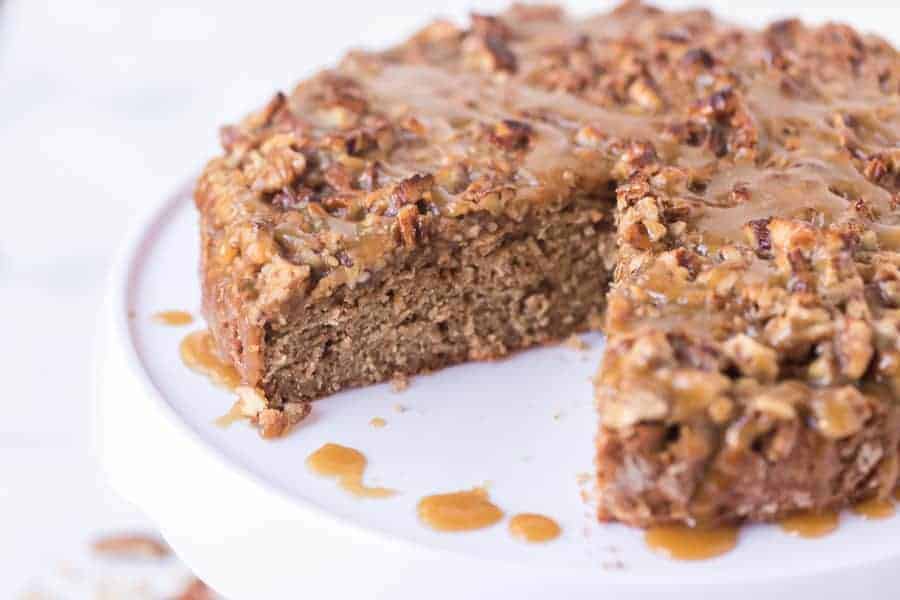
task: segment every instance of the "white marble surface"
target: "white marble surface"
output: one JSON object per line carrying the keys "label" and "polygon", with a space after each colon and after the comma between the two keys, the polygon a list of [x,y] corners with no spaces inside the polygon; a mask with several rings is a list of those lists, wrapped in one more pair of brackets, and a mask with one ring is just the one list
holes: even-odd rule
{"label": "white marble surface", "polygon": [[[146,204],[157,202],[193,172],[216,150],[216,127],[266,100],[275,89],[284,88],[319,65],[333,61],[349,44],[376,46],[399,38],[434,13],[463,15],[474,2],[446,1],[437,6],[414,0],[303,2],[198,0],[153,2],[100,0],[7,0],[0,18],[0,335],[3,417],[0,421],[0,598],[12,597],[59,574],[61,566],[86,561],[85,543],[100,531],[153,528],[143,517],[104,488],[92,447],[90,369],[92,335],[107,265],[129,216]],[[712,2],[741,20],[799,12],[815,20],[831,17],[880,28],[887,36],[896,25],[900,11],[887,2],[833,0],[822,2]],[[488,10],[506,1],[477,1],[478,8]],[[58,597],[96,597],[84,589]],[[580,8],[608,3],[583,1]]]}

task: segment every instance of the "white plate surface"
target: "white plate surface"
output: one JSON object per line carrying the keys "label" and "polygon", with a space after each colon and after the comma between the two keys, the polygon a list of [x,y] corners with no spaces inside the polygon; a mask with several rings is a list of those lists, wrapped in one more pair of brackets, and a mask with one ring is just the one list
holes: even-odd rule
{"label": "white plate surface", "polygon": [[[894,566],[900,551],[900,517],[873,523],[845,513],[838,533],[815,541],[792,538],[773,526],[744,527],[736,550],[717,559],[696,563],[673,562],[646,549],[640,531],[617,525],[599,525],[593,517],[593,507],[583,501],[577,475],[591,472],[596,424],[589,380],[602,352],[602,336],[585,336],[591,347],[586,353],[563,347],[541,348],[494,363],[464,365],[412,379],[409,389],[396,394],[386,384],[342,393],[315,404],[313,416],[292,434],[275,442],[263,442],[255,431],[241,423],[224,430],[211,423],[231,406],[232,396],[182,366],[177,347],[184,334],[202,326],[202,321],[189,328],[161,326],[150,317],[162,309],[186,309],[198,314],[196,215],[184,194],[161,209],[135,233],[111,281],[106,327],[108,336],[100,352],[99,387],[105,458],[114,484],[156,518],[166,532],[186,547],[214,580],[242,551],[202,539],[202,518],[226,506],[239,539],[259,538],[259,544],[278,544],[271,553],[316,552],[311,539],[274,539],[267,515],[296,508],[303,515],[284,519],[315,520],[337,543],[355,544],[355,536],[417,556],[465,559],[465,565],[503,565],[504,573],[560,574],[589,587],[667,583],[711,585],[773,581],[778,578],[845,573],[850,567]],[[435,533],[417,521],[415,505],[423,495],[469,488],[487,484],[492,499],[508,513],[537,512],[553,516],[563,527],[563,536],[550,544],[528,545],[511,538],[504,523],[478,532],[447,534]],[[396,488],[401,494],[389,499],[357,499],[340,490],[333,481],[312,475],[304,466],[306,456],[327,441],[359,448],[370,459],[366,482]],[[207,501],[202,515],[189,501],[175,502],[185,479],[219,501]],[[238,487],[272,500],[253,507],[229,507],[242,493]],[[216,465],[209,473],[179,473],[197,458]],[[379,415],[388,425],[376,430],[368,422]],[[476,567],[482,578],[498,571]],[[265,564],[265,559],[255,554],[244,559]],[[617,560],[625,568],[609,568]]]}

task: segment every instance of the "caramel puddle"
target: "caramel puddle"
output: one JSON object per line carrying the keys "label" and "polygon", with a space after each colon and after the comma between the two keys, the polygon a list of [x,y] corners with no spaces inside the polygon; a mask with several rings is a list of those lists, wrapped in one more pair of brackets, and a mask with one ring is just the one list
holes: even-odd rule
{"label": "caramel puddle", "polygon": [[208,330],[200,330],[188,334],[180,344],[180,352],[183,363],[190,369],[207,377],[215,384],[232,390],[240,384],[240,378],[234,367],[229,363],[221,360],[215,350],[211,335]]}
{"label": "caramel puddle", "polygon": [[861,502],[853,506],[852,510],[855,514],[859,515],[868,520],[875,520],[884,519],[892,516],[895,512],[895,508],[893,502],[887,499],[872,498]]}
{"label": "caramel puddle", "polygon": [[779,525],[783,531],[801,538],[816,538],[824,536],[836,530],[839,524],[840,516],[838,511],[830,510],[820,512],[814,511],[805,511],[794,514],[779,521]]}
{"label": "caramel puddle", "polygon": [[159,312],[153,315],[153,320],[160,324],[172,326],[183,326],[193,323],[194,319],[190,312],[179,310],[169,310]]}
{"label": "caramel puddle", "polygon": [[475,488],[471,490],[428,496],[420,500],[417,510],[419,518],[426,524],[437,531],[453,532],[474,530],[483,528],[493,525],[502,519],[504,515],[503,511],[490,501],[487,491],[482,488]]}
{"label": "caramel puddle", "polygon": [[738,537],[738,527],[720,527],[708,529],[693,528],[681,525],[665,526],[652,527],[645,531],[645,543],[653,550],[673,559],[688,561],[709,559],[727,553],[736,546]]}
{"label": "caramel puddle", "polygon": [[366,457],[358,450],[337,444],[327,443],[307,457],[306,463],[309,469],[318,475],[337,478],[341,487],[353,495],[362,498],[386,498],[396,494],[396,490],[380,487],[369,487],[363,484],[362,480],[367,462]]}
{"label": "caramel puddle", "polygon": [[512,517],[509,523],[509,531],[515,537],[531,543],[538,543],[550,541],[557,538],[561,534],[561,529],[557,522],[551,518],[543,515],[530,513],[522,513]]}

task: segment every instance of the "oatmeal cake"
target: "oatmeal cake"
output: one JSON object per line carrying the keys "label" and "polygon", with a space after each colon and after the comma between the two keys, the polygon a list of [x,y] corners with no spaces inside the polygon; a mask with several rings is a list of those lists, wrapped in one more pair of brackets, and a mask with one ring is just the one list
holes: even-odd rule
{"label": "oatmeal cake", "polygon": [[430,370],[463,361],[491,359],[605,324],[607,350],[594,384],[600,419],[597,460],[600,517],[640,525],[774,519],[793,510],[832,507],[892,490],[897,478],[900,303],[900,56],[887,42],[835,23],[813,28],[789,19],[756,31],[717,21],[707,11],[667,12],[629,1],[608,14],[576,19],[551,6],[516,6],[497,16],[474,15],[465,28],[440,20],[387,52],[352,52],[337,67],[319,73],[221,134],[225,154],[209,163],[195,190],[201,221],[204,308],[217,345],[272,412],[298,413],[297,405],[340,390]]}

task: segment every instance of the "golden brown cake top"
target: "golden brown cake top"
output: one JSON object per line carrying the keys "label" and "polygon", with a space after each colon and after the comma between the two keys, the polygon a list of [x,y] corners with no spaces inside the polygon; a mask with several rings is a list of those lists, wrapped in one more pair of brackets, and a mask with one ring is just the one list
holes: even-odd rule
{"label": "golden brown cake top", "polygon": [[[759,32],[717,21],[706,11],[665,12],[630,1],[609,14],[575,20],[556,7],[515,7],[496,17],[474,15],[466,28],[438,20],[401,45],[382,53],[351,53],[340,65],[299,84],[290,95],[277,95],[263,110],[221,133],[225,155],[211,162],[198,183],[197,196],[209,245],[206,276],[252,307],[251,317],[262,317],[299,289],[315,295],[362,281],[392,253],[424,244],[440,222],[478,210],[518,220],[531,211],[552,211],[577,197],[610,197],[616,185],[668,165],[677,168],[685,197],[703,207],[694,226],[723,243],[742,237],[744,223],[776,216],[805,219],[818,224],[858,220],[884,240],[893,235],[896,196],[900,185],[900,59],[889,43],[836,24],[811,29],[795,21],[778,22]],[[675,243],[678,239],[641,217],[625,235],[636,248]]]}

